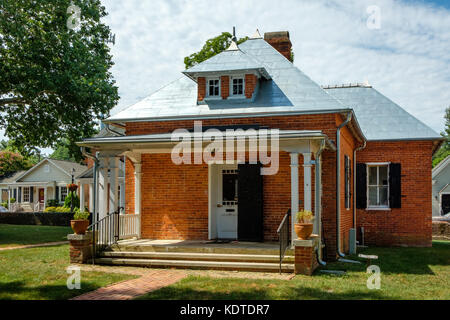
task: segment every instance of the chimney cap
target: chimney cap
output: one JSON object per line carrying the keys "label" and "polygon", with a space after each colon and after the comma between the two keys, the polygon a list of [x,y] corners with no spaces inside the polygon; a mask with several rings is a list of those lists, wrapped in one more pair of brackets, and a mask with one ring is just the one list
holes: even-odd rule
{"label": "chimney cap", "polygon": [[278,31],[274,32],[268,32],[264,33],[264,39],[266,40],[278,38],[285,38],[289,39],[289,32],[287,31]]}

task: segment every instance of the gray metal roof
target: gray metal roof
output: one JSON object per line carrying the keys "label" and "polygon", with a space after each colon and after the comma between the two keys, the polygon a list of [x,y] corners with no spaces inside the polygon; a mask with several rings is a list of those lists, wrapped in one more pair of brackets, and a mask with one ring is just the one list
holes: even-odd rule
{"label": "gray metal roof", "polygon": [[153,121],[173,119],[220,117],[236,117],[293,113],[327,112],[348,109],[326,92],[296,67],[263,39],[250,39],[240,45],[240,50],[262,65],[269,74],[272,80],[262,80],[260,87],[254,101],[241,101],[229,99],[222,101],[208,101],[203,104],[197,104],[197,83],[185,76],[169,84],[137,103],[121,111],[107,119],[106,122],[123,121]]}
{"label": "gray metal roof", "polygon": [[441,139],[441,136],[422,122],[410,114],[391,100],[370,86],[353,86],[351,87],[338,87],[326,88],[325,90],[349,107],[353,108],[361,128],[364,134],[368,140],[392,140],[415,139]]}
{"label": "gray metal roof", "polygon": [[224,51],[184,71],[183,73],[188,74],[211,72],[232,71],[242,70],[246,70],[265,69],[262,63],[257,61],[249,55],[240,50],[231,50],[229,51]]}
{"label": "gray metal roof", "polygon": [[26,172],[26,170],[23,170],[19,171],[8,173],[0,177],[0,184],[6,184],[15,182],[17,178],[21,176],[22,174]]}

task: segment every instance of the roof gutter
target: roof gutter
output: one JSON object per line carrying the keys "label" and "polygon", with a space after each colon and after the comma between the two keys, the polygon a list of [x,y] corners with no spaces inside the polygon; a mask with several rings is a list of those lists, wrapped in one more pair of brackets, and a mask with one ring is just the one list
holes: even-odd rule
{"label": "roof gutter", "polygon": [[109,123],[105,123],[105,128],[107,132],[113,135],[118,136],[124,136],[124,135],[118,132],[113,130],[110,128],[110,124]]}
{"label": "roof gutter", "polygon": [[320,147],[315,157],[315,185],[319,187],[315,187],[315,210],[317,225],[318,242],[317,253],[317,260],[320,265],[325,266],[326,262],[322,260],[322,214],[321,191],[321,183],[322,185],[321,178],[321,155],[324,150],[326,146],[325,140],[322,140]]}
{"label": "roof gutter", "polygon": [[341,137],[341,129],[349,124],[353,116],[353,112],[349,112],[347,115],[347,119],[342,123],[338,126],[336,136],[337,134],[336,147],[337,148],[336,155],[337,158],[336,163],[336,214],[337,220],[336,218],[337,246],[337,252],[340,257],[345,257],[345,255],[340,251],[341,245],[340,227],[341,223],[340,219],[341,211],[341,206],[340,202],[341,196],[340,189],[341,176],[340,171],[341,163],[341,147],[340,143]]}

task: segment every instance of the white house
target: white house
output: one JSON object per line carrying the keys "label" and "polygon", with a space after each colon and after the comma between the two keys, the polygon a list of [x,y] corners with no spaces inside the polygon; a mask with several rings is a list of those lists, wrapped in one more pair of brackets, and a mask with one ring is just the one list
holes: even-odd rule
{"label": "white house", "polygon": [[29,170],[17,172],[0,180],[0,187],[2,190],[2,200],[5,194],[9,202],[12,197],[17,202],[8,204],[10,211],[41,211],[45,209],[46,204],[48,199],[57,199],[62,205],[68,193],[67,187],[72,181],[72,177],[76,177],[87,169],[87,167],[74,162],[45,158]]}
{"label": "white house", "polygon": [[443,215],[450,212],[450,156],[447,156],[444,160],[439,163],[432,171],[432,200],[433,216],[438,216]]}

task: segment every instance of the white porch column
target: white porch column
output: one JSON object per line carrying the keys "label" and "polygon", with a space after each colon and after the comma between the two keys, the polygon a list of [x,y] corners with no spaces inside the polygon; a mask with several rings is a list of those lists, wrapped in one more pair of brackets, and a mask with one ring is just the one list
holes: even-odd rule
{"label": "white porch column", "polygon": [[107,215],[108,211],[107,205],[108,191],[108,158],[101,158],[99,159],[98,182],[98,204],[99,220],[103,218]]}
{"label": "white porch column", "polygon": [[311,180],[311,166],[312,168],[311,159],[311,153],[303,153],[303,157],[304,161],[303,163],[304,173],[303,181],[304,179],[304,210],[307,210],[312,211],[312,198],[311,191],[312,193]]}
{"label": "white porch column", "polygon": [[8,211],[10,211],[11,205],[10,198],[11,200],[11,191],[12,191],[8,185]]}
{"label": "white porch column", "polygon": [[[44,187],[44,209],[45,211],[47,200],[48,196],[47,198],[47,190],[48,186],[46,184]],[[38,192],[38,197],[39,195],[39,190]],[[38,200],[39,202],[39,199]]]}
{"label": "white porch column", "polygon": [[[142,174],[141,170],[142,166],[140,161],[134,164],[135,170],[135,214],[137,214],[141,215],[141,180]],[[141,238],[141,219],[139,219],[138,234],[139,232],[138,238]]]}
{"label": "white porch column", "polygon": [[93,213],[95,211],[93,207],[94,197],[94,187],[93,183],[89,183],[89,209],[88,207],[89,212]]}
{"label": "white porch column", "polygon": [[110,180],[109,182],[110,186],[109,191],[109,210],[110,212],[114,212],[117,210],[118,206],[118,182],[119,162],[119,158],[117,157],[113,157],[109,159],[110,176]]}
{"label": "white porch column", "polygon": [[298,168],[298,153],[292,152],[290,155],[291,161],[290,165],[291,169],[291,218],[292,240],[296,239],[297,237],[295,232],[294,225],[296,222],[296,215],[299,210],[299,190],[298,185],[299,187]]}
{"label": "white porch column", "polygon": [[85,193],[84,186],[83,182],[80,182],[80,197],[79,195],[80,201],[80,210],[81,212],[84,211],[85,207]]}
{"label": "white porch column", "polygon": [[[123,181],[121,182],[120,183],[120,197],[119,206],[123,208],[125,208],[125,182]],[[121,213],[125,213],[125,209],[122,209]]]}

